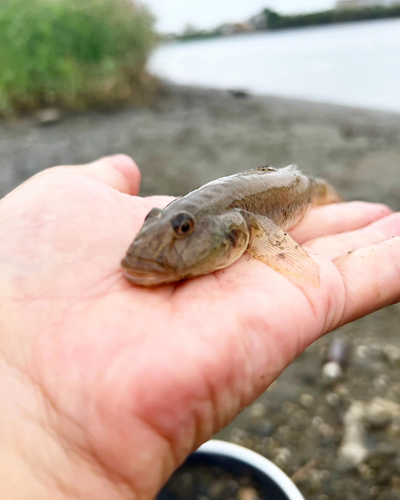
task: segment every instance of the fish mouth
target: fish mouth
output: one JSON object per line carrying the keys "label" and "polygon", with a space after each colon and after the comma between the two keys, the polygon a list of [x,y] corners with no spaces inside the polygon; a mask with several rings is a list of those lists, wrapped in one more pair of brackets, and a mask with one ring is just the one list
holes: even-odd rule
{"label": "fish mouth", "polygon": [[125,257],[121,263],[125,278],[134,284],[144,286],[155,286],[179,280],[170,268],[153,260],[140,258],[133,259]]}

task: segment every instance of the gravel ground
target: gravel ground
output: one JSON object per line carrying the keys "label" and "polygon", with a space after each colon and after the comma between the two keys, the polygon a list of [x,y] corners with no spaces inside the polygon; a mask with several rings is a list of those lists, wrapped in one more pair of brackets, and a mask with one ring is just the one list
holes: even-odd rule
{"label": "gravel ground", "polygon": [[[0,124],[0,196],[4,195],[25,179],[40,170],[55,165],[87,162],[106,154],[125,153],[134,157],[143,173],[142,194],[182,194],[214,178],[266,163],[279,167],[296,162],[305,173],[326,178],[348,199],[360,199],[387,203],[395,209],[400,210],[400,115],[274,98],[264,98],[204,89],[164,86],[160,96],[150,109],[125,108],[108,112],[100,111],[64,116],[60,122],[48,127],[39,126],[34,118]],[[273,461],[295,480],[308,500],[400,499],[400,386],[400,306],[392,306],[330,334],[313,345],[293,363],[258,401],[239,415],[237,419],[217,436],[254,449]],[[329,382],[320,374],[330,344],[334,338],[342,338],[348,347],[348,361],[342,378]],[[350,435],[355,425],[362,437],[357,440]],[[342,447],[345,436],[348,444]]]}

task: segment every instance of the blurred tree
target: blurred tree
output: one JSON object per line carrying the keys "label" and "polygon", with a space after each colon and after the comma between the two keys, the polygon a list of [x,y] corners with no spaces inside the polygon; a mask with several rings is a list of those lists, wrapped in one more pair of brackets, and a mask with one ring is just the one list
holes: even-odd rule
{"label": "blurred tree", "polygon": [[2,0],[0,6],[0,111],[7,112],[53,105],[81,108],[96,103],[114,103],[123,99],[143,97],[149,79],[145,71],[146,60],[154,42],[153,19],[143,7],[139,7],[129,0],[32,0]]}

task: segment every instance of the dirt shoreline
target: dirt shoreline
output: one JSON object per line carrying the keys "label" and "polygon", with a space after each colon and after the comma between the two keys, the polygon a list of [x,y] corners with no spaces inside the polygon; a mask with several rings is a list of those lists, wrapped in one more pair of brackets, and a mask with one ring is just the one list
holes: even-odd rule
{"label": "dirt shoreline", "polygon": [[[348,199],[361,199],[386,203],[396,210],[400,210],[400,114],[365,110],[272,97],[236,96],[226,91],[165,85],[159,99],[148,109],[126,108],[106,112],[100,111],[65,115],[60,122],[50,127],[39,127],[33,118],[0,124],[0,197],[37,172],[54,165],[88,162],[106,154],[125,153],[134,158],[142,170],[142,194],[183,194],[214,178],[266,163],[279,167],[295,163],[306,173],[326,178]],[[369,460],[347,470],[338,462],[338,451],[343,435],[343,415],[355,400],[369,401],[376,396],[400,403],[400,306],[392,306],[331,334],[313,345],[291,365],[255,405],[244,411],[232,425],[222,431],[219,436],[250,447],[270,458],[290,475],[315,459],[299,481],[299,487],[308,500],[375,498],[390,500],[400,498],[400,416],[382,426],[368,429]],[[324,353],[331,339],[341,335],[350,346],[349,364],[344,379],[333,385],[326,385],[321,379],[321,366]]]}

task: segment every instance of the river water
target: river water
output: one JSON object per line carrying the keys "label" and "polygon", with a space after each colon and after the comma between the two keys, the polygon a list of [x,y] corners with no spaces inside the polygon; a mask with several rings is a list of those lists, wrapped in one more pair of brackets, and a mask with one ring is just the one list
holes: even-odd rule
{"label": "river water", "polygon": [[275,95],[368,108],[400,112],[400,19],[373,21],[261,33],[237,35],[232,37],[182,43],[173,43],[159,47],[154,53],[150,61],[150,69],[159,76],[176,83],[231,89],[245,89],[256,94]]}

